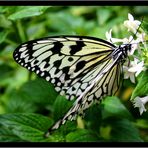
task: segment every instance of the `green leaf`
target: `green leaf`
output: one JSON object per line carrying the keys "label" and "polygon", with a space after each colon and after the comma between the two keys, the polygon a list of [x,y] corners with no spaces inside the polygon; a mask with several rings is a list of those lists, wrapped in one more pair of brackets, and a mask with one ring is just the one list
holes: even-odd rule
{"label": "green leaf", "polygon": [[[11,23],[10,19],[9,21],[5,15],[1,15],[0,13],[0,21],[1,19],[0,27],[4,29],[7,29],[3,31],[7,33],[8,32],[11,30],[12,21]],[[1,13],[1,9],[0,11]],[[9,27],[9,31],[8,30]],[[2,36],[1,35],[1,37],[2,37]]]}
{"label": "green leaf", "polygon": [[145,129],[145,130],[148,129],[148,120],[146,119],[147,120],[141,119],[137,119],[136,123],[135,123],[137,127],[139,127]]}
{"label": "green leaf", "polygon": [[[20,86],[21,85],[27,81],[27,77],[28,71],[26,69],[22,68],[20,68],[14,71],[14,70],[13,68],[11,73],[10,71],[8,72],[6,67],[4,67],[2,68],[4,69],[6,68],[6,74],[4,70],[4,72],[5,76],[4,74],[4,77],[0,77],[0,81],[2,85],[7,85],[8,87],[8,89],[13,89],[11,88],[15,89],[13,88],[19,88]],[[0,70],[2,75],[3,75],[2,70]],[[5,57],[6,59],[8,58],[6,57]],[[9,62],[4,62],[7,63]],[[6,65],[8,64],[3,64]],[[10,61],[9,63],[11,63]]]}
{"label": "green leaf", "polygon": [[48,34],[50,31],[48,33],[44,22],[38,22],[40,23],[35,23],[30,25],[26,28],[27,30],[27,34],[29,37],[29,39],[35,39],[39,38],[43,36],[48,36]]}
{"label": "green leaf", "polygon": [[112,141],[119,142],[143,142],[143,141],[140,137],[139,132],[135,126],[129,121],[126,119],[123,119],[119,120],[112,120],[111,123],[112,127],[111,136]]}
{"label": "green leaf", "polygon": [[102,115],[103,119],[113,116],[119,117],[121,118],[125,118],[132,119],[132,115],[130,113],[126,108],[117,97],[106,97],[102,103],[104,105],[104,109],[102,111]]}
{"label": "green leaf", "polygon": [[0,80],[2,80],[10,76],[11,76],[11,75],[13,71],[12,67],[11,67],[5,63],[1,65],[0,66]]}
{"label": "green leaf", "polygon": [[5,102],[5,109],[8,113],[21,112],[36,112],[41,113],[48,110],[52,111],[53,110],[52,105],[57,95],[57,92],[56,92],[51,84],[47,82],[43,79],[37,78],[39,79],[29,81],[23,85],[18,89],[17,90],[13,89],[10,91],[7,98],[9,98],[7,102],[6,104]]}
{"label": "green leaf", "polygon": [[0,41],[0,43],[4,42],[4,41],[6,38],[8,34],[8,31],[2,31],[4,32],[0,32],[0,38],[1,36]]}
{"label": "green leaf", "polygon": [[53,103],[58,94],[57,93],[54,89],[54,87],[50,83],[43,79],[39,78],[35,80],[32,80],[26,83],[20,88],[20,92],[21,92],[27,95],[31,101],[32,100],[35,103],[42,105],[48,105]]}
{"label": "green leaf", "polygon": [[62,117],[64,116],[64,115],[72,105],[72,101],[68,101],[64,96],[60,96],[60,94],[56,99],[53,106],[54,110],[54,116],[55,120],[57,120]]}
{"label": "green leaf", "polygon": [[54,35],[58,32],[60,32],[57,34],[74,35],[78,34],[81,35],[85,35],[92,31],[93,28],[94,30],[95,24],[93,21],[89,20],[90,21],[86,23],[86,21],[82,18],[84,17],[77,17],[71,14],[72,13],[68,13],[64,11],[62,12],[54,14],[56,13],[50,13],[48,16],[48,26],[50,26],[50,28],[48,29],[55,30]]}
{"label": "green leaf", "polygon": [[3,13],[7,11],[8,7],[4,6],[0,6],[0,12]]}
{"label": "green leaf", "polygon": [[5,126],[0,126],[0,142],[15,142],[13,141],[18,142],[22,142],[23,140],[17,136],[13,134],[11,130],[7,128],[3,127]]}
{"label": "green leaf", "polygon": [[102,123],[102,108],[101,104],[95,104],[93,105],[89,108],[85,112],[84,120],[88,122],[85,123],[88,128],[97,131],[95,132],[99,132],[101,123]]}
{"label": "green leaf", "polygon": [[132,100],[136,97],[139,96],[143,97],[141,96],[145,96],[148,95],[148,71],[147,69],[144,73],[143,71],[143,74],[138,82],[138,83],[132,94],[131,100]]}
{"label": "green leaf", "polygon": [[78,129],[77,131],[69,133],[66,137],[66,142],[95,142],[99,141],[99,140],[96,134],[95,134],[91,131],[84,129]]}
{"label": "green leaf", "polygon": [[9,94],[8,96],[8,100],[5,104],[5,109],[7,113],[31,113],[37,111],[37,107],[35,105],[32,100],[31,101],[29,97],[28,99],[28,95],[19,91],[13,89]]}
{"label": "green leaf", "polygon": [[6,114],[0,115],[0,124],[4,126],[3,127],[7,128],[7,131],[10,130],[9,134],[14,135],[9,138],[10,141],[13,140],[14,136],[20,137],[19,138],[23,141],[36,142],[45,141],[49,141],[53,140],[51,135],[49,138],[44,138],[44,132],[50,127],[52,122],[48,118],[41,115],[29,113],[16,113],[14,114]]}
{"label": "green leaf", "polygon": [[23,7],[19,10],[9,16],[8,19],[13,20],[21,19],[24,18],[28,17],[37,16],[42,14],[51,6],[26,6],[28,7]]}
{"label": "green leaf", "polygon": [[[98,9],[97,12],[98,21],[100,25],[101,25],[105,24],[107,20],[108,20],[111,15],[111,11],[108,9],[103,9],[105,8],[101,9]],[[103,18],[102,16],[103,14]]]}

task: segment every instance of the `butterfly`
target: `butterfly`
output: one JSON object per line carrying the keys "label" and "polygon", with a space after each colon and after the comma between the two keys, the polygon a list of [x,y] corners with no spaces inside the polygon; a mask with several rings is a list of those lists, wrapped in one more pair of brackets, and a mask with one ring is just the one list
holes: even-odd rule
{"label": "butterfly", "polygon": [[13,54],[14,59],[18,63],[29,70],[34,72],[38,75],[54,85],[56,91],[65,96],[69,100],[76,99],[73,105],[63,117],[59,120],[50,128],[46,134],[47,137],[53,130],[57,129],[68,120],[75,120],[78,114],[83,114],[83,111],[88,108],[92,105],[92,103],[100,101],[103,97],[108,96],[115,94],[119,87],[121,83],[120,83],[122,71],[122,66],[128,56],[128,53],[131,49],[132,44],[125,44],[120,46],[116,46],[113,44],[105,40],[93,37],[81,36],[55,36],[51,37],[48,37],[36,40],[29,41],[21,45],[16,48]]}

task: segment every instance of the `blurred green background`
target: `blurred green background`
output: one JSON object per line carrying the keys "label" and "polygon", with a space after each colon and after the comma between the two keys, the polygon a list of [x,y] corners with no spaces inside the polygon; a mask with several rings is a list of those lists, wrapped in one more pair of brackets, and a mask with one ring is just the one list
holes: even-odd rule
{"label": "blurred green background", "polygon": [[14,61],[12,55],[16,47],[22,43],[31,40],[49,36],[62,35],[75,35],[92,36],[105,39],[105,33],[111,29],[113,29],[113,37],[120,38],[128,37],[130,35],[123,26],[123,22],[128,19],[128,13],[131,13],[135,19],[140,20],[144,17],[143,23],[147,28],[148,6],[0,6],[0,85],[0,141],[3,142],[11,141],[16,142],[16,141],[47,142],[83,142],[90,141],[105,142],[109,141],[118,142],[141,142],[148,141],[148,112],[143,113],[141,117],[137,108],[134,108],[132,104],[129,100],[132,92],[136,85],[131,83],[129,80],[125,80],[117,95],[119,97],[106,97],[106,99],[98,105],[94,105],[87,110],[84,118],[79,117],[76,121],[71,122],[69,121],[59,129],[57,130],[48,138],[43,137],[44,132],[57,120],[64,115],[67,110],[72,104],[54,90],[53,86],[44,80],[38,77],[34,73],[30,73],[27,69],[23,68]]}

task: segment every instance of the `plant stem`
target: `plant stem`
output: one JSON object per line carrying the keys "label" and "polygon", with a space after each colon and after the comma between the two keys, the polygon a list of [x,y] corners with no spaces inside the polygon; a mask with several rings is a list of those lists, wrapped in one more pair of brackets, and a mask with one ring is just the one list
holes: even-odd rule
{"label": "plant stem", "polygon": [[25,42],[27,39],[27,35],[25,33],[25,31],[24,31],[20,20],[18,20],[17,23],[18,33],[20,37],[21,41],[21,42]]}

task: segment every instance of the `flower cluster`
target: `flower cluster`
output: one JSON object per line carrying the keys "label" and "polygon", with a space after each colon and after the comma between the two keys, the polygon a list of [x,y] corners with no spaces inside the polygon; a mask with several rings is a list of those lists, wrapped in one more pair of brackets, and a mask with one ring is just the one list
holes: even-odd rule
{"label": "flower cluster", "polygon": [[138,107],[139,108],[140,116],[145,110],[146,112],[146,109],[144,105],[148,102],[148,96],[143,97],[139,97],[137,96],[134,100],[134,107]]}
{"label": "flower cluster", "polygon": [[[141,72],[146,70],[145,63],[143,57],[141,53],[145,53],[143,52],[141,52],[141,48],[139,45],[140,42],[143,46],[146,52],[144,52],[148,55],[148,50],[146,46],[145,37],[146,39],[146,34],[142,28],[140,28],[141,22],[137,20],[135,20],[133,16],[130,14],[128,14],[128,20],[124,21],[124,25],[127,29],[127,30],[135,35],[128,38],[119,39],[115,38],[112,37],[112,29],[108,32],[106,32],[106,37],[109,42],[115,43],[120,42],[121,44],[125,44],[129,43],[132,45],[132,49],[131,50],[128,54],[130,58],[130,63],[125,63],[124,67],[123,65],[124,75],[124,79],[130,79],[132,83],[135,83],[135,77],[137,77]],[[139,107],[140,114],[142,114],[146,110],[144,106],[148,101],[148,96],[147,96],[140,98],[141,97],[136,97],[133,102],[135,107]],[[138,55],[135,55],[135,50],[137,54],[138,52]],[[134,39],[134,36],[136,37],[136,39]],[[146,57],[147,58],[148,60],[148,57]]]}

